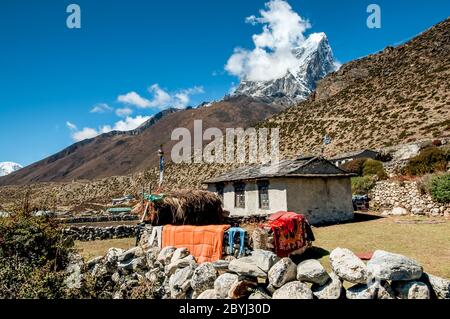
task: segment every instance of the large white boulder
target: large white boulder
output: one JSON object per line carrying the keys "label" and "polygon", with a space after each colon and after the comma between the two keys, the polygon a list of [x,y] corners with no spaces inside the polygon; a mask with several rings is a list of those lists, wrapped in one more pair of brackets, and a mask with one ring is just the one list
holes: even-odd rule
{"label": "large white boulder", "polygon": [[417,281],[395,281],[391,284],[393,289],[399,298],[404,299],[430,299],[430,291],[428,287],[425,283]]}
{"label": "large white boulder", "polygon": [[238,275],[229,273],[224,273],[217,278],[214,283],[214,289],[216,294],[219,299],[223,299],[227,298],[231,287],[234,283],[238,281]]}
{"label": "large white boulder", "polygon": [[357,284],[347,289],[346,294],[347,299],[375,299],[377,295],[377,289],[373,286],[368,286],[365,284]]}
{"label": "large white boulder", "polygon": [[280,258],[274,253],[270,251],[259,249],[255,249],[252,254],[252,257],[258,267],[267,273],[273,265],[278,262]]}
{"label": "large white boulder", "polygon": [[175,251],[176,251],[176,248],[171,246],[166,246],[168,247],[164,247],[159,253],[156,260],[164,265],[169,265],[171,262],[171,260]]}
{"label": "large white boulder", "polygon": [[296,280],[297,266],[293,263],[291,259],[286,257],[277,262],[270,270],[268,274],[269,283],[275,287],[280,287],[289,282]]}
{"label": "large white boulder", "polygon": [[212,263],[204,263],[197,267],[194,271],[191,280],[191,286],[194,291],[199,294],[204,291],[210,289],[214,289],[214,283],[217,277],[217,272]]}
{"label": "large white boulder", "polygon": [[313,259],[307,260],[300,263],[297,267],[297,280],[302,282],[306,282],[315,284],[322,285],[326,284],[330,279],[330,277],[324,268],[318,260]]}
{"label": "large white boulder", "polygon": [[367,265],[368,273],[374,278],[381,280],[404,281],[414,280],[418,279],[422,276],[423,270],[422,266],[416,261],[405,256],[380,250],[377,250]]}
{"label": "large white boulder", "polygon": [[192,268],[187,267],[180,269],[176,270],[174,274],[169,278],[169,286],[171,298],[176,299],[182,299],[186,297],[186,293],[190,287],[190,279],[192,278],[193,272]]}
{"label": "large white boulder", "polygon": [[298,281],[294,281],[286,284],[274,292],[272,299],[313,299],[313,294],[311,290],[307,284]]}
{"label": "large white boulder", "polygon": [[356,256],[353,252],[347,249],[340,248],[336,248],[331,252],[330,256],[330,260],[332,268],[336,275],[342,279],[352,283],[366,283],[368,278],[367,273],[367,268],[363,261]]}
{"label": "large white boulder", "polygon": [[329,274],[330,279],[323,285],[313,284],[311,288],[315,297],[319,299],[340,299],[345,292],[341,281],[339,277],[337,277],[333,272]]}
{"label": "large white boulder", "polygon": [[267,273],[265,272],[260,268],[259,268],[252,257],[243,257],[245,258],[236,259],[231,261],[229,265],[229,270],[236,273],[240,275],[243,275],[255,277],[259,277],[263,278],[267,277]]}

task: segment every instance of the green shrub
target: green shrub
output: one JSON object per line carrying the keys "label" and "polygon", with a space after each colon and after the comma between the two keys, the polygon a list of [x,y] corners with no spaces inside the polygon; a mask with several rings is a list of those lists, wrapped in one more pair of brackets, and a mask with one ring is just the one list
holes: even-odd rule
{"label": "green shrub", "polygon": [[369,159],[364,162],[363,175],[366,176],[371,176],[375,175],[380,179],[386,179],[387,175],[384,169],[382,162],[375,160]]}
{"label": "green shrub", "polygon": [[367,159],[365,158],[359,158],[343,164],[342,167],[342,169],[346,170],[348,172],[356,174],[359,176],[362,176],[363,174],[364,164]]}
{"label": "green shrub", "polygon": [[450,202],[450,173],[447,173],[447,174],[435,176],[432,180],[431,183],[431,194],[433,199],[437,202],[445,204]]}
{"label": "green shrub", "polygon": [[356,159],[346,163],[342,165],[342,168],[348,172],[356,174],[360,176],[377,176],[379,180],[386,179],[387,175],[384,169],[382,162],[376,160],[365,158],[359,158],[361,159]]}
{"label": "green shrub", "polygon": [[4,218],[0,220],[0,258],[15,258],[33,266],[43,266],[50,262],[54,269],[58,270],[62,269],[67,265],[69,253],[73,251],[73,241],[67,240],[63,240],[58,224],[54,219],[46,217],[35,217],[25,214],[16,214],[10,218]]}
{"label": "green shrub", "polygon": [[446,170],[447,163],[450,159],[450,153],[448,149],[442,149],[434,147],[429,147],[420,152],[420,154],[413,158],[409,160],[405,167],[401,170],[404,175],[420,176]]}
{"label": "green shrub", "polygon": [[66,294],[64,282],[65,275],[63,270],[67,266],[69,255],[72,251],[73,241],[63,239],[57,223],[52,219],[41,217],[35,217],[25,214],[17,214],[10,218],[0,218],[0,298],[64,298]]}
{"label": "green shrub", "polygon": [[363,177],[354,177],[351,179],[352,189],[352,193],[358,195],[364,195],[368,194],[370,190],[374,187],[376,182],[374,178],[370,176],[365,176]]}

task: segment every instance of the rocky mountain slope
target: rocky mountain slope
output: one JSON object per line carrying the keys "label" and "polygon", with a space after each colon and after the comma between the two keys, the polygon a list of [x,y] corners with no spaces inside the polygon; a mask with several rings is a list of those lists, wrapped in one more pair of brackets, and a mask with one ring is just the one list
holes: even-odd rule
{"label": "rocky mountain slope", "polygon": [[343,65],[338,71],[329,75],[318,83],[316,92],[308,100],[269,119],[258,126],[267,127],[279,127],[281,131],[281,152],[288,157],[308,153],[319,153],[325,132],[333,138],[332,143],[327,147],[325,155],[332,155],[342,152],[366,148],[374,148],[410,142],[420,139],[448,136],[450,132],[450,21],[449,18],[408,42],[397,47],[388,47],[383,51]]}
{"label": "rocky mountain slope", "polygon": [[282,110],[282,106],[265,104],[249,97],[239,96],[215,103],[210,106],[196,109],[189,108],[184,110],[169,109],[152,118],[136,130],[127,132],[111,132],[74,144],[58,153],[7,176],[0,178],[0,185],[19,184],[26,184],[40,182],[53,182],[100,178],[116,175],[125,175],[146,170],[157,165],[158,158],[157,152],[161,144],[169,151],[176,142],[171,141],[172,131],[177,128],[188,128],[192,133],[194,120],[202,120],[204,129],[215,127],[221,129],[251,126]]}
{"label": "rocky mountain slope", "polygon": [[336,64],[334,60],[332,51],[325,33],[314,33],[308,37],[301,47],[296,48],[293,53],[298,60],[298,64],[296,68],[288,71],[284,77],[269,81],[252,81],[242,80],[234,95],[245,95],[264,99],[282,104],[291,105],[297,102],[306,100],[311,93],[316,89],[316,82],[324,77],[331,72],[336,71]]}

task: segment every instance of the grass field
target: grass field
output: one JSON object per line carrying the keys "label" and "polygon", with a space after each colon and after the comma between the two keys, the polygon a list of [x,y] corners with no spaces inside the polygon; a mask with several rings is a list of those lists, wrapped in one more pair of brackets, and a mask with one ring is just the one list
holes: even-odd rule
{"label": "grass field", "polygon": [[[376,216],[367,214],[358,214],[354,222],[345,224],[314,228],[316,239],[313,249],[309,250],[302,258],[319,258],[327,269],[330,269],[328,258],[329,253],[336,247],[348,248],[356,253],[372,252],[378,249],[386,250],[392,252],[402,254],[415,259],[422,264],[426,272],[450,279],[450,221],[443,219],[435,219],[416,217],[396,217],[380,218]],[[111,247],[127,249],[135,245],[135,239],[112,240],[88,242],[77,242],[76,246],[86,259],[102,255]]]}
{"label": "grass field", "polygon": [[330,269],[327,252],[331,252],[336,247],[348,248],[356,253],[372,252],[379,249],[401,254],[416,259],[424,268],[425,272],[450,279],[450,220],[410,217],[393,217],[372,219],[367,215],[360,215],[362,221],[340,225],[315,228],[314,233],[316,237],[315,247],[321,247],[312,250],[310,254],[324,255],[320,258],[326,268]]}
{"label": "grass field", "polygon": [[135,238],[127,238],[123,239],[101,240],[86,242],[76,241],[75,246],[79,251],[86,261],[95,257],[105,255],[109,248],[115,247],[116,248],[129,249],[135,246]]}

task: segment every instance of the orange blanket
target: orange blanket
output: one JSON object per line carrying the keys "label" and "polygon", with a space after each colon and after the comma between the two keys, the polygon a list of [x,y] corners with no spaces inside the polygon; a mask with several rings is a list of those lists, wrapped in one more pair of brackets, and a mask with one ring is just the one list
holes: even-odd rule
{"label": "orange blanket", "polygon": [[167,225],[163,227],[162,240],[162,247],[173,246],[177,248],[187,248],[192,256],[193,255],[198,263],[211,262],[222,259],[222,255],[224,232],[231,226],[227,225],[195,226],[177,226]]}

